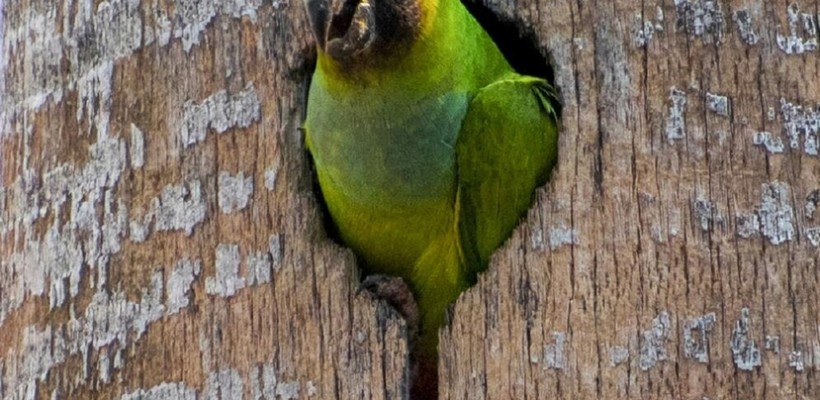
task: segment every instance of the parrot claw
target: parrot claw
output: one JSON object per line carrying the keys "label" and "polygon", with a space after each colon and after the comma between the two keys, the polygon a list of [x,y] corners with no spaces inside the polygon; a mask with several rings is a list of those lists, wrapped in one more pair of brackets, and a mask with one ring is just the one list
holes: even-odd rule
{"label": "parrot claw", "polygon": [[417,304],[409,287],[402,278],[379,274],[374,274],[366,277],[362,282],[357,292],[358,295],[363,291],[367,291],[376,299],[385,301],[392,307],[404,318],[408,325],[411,339],[416,337],[420,321],[420,316]]}

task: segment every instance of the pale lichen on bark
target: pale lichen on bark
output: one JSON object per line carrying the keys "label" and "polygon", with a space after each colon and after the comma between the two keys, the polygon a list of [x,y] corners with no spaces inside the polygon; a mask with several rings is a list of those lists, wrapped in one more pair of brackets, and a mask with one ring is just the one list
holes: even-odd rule
{"label": "pale lichen on bark", "polygon": [[613,346],[609,348],[610,365],[614,367],[619,365],[623,363],[629,359],[629,352],[628,348],[621,346]]}
{"label": "pale lichen on bark", "polygon": [[197,260],[187,260],[181,260],[174,265],[168,278],[166,298],[167,298],[167,312],[170,316],[189,306],[190,289],[192,284],[200,273],[201,269],[201,261]]}
{"label": "pale lichen on bark", "polygon": [[230,368],[217,371],[211,372],[206,380],[205,391],[203,398],[209,400],[214,400],[243,399],[244,389],[243,379],[237,370]]}
{"label": "pale lichen on bark", "polygon": [[820,109],[816,110],[812,107],[796,105],[781,98],[780,102],[783,121],[783,130],[789,140],[789,146],[794,149],[800,150],[802,144],[803,151],[807,154],[813,156],[817,156],[820,149]]}
{"label": "pale lichen on bark", "polygon": [[763,147],[768,153],[773,154],[783,153],[785,147],[784,143],[780,137],[773,136],[772,133],[765,131],[756,132],[753,137],[753,143],[754,145]]}
{"label": "pale lichen on bark", "polygon": [[143,167],[145,162],[145,137],[141,129],[136,125],[132,123],[131,126],[130,157],[131,167],[138,169]]}
{"label": "pale lichen on bark", "polygon": [[671,144],[675,140],[679,140],[684,138],[686,133],[685,116],[684,116],[687,99],[685,92],[673,87],[670,91],[669,99],[670,103],[668,110],[668,114],[666,122],[666,137]]}
{"label": "pale lichen on bark", "polygon": [[254,190],[253,179],[249,176],[245,176],[244,171],[234,175],[226,171],[220,171],[217,183],[218,188],[217,192],[218,202],[221,211],[226,214],[232,213],[243,209],[247,207]]}
{"label": "pale lichen on bark", "polygon": [[662,311],[652,322],[652,327],[648,330],[643,331],[641,337],[639,367],[645,371],[653,367],[658,363],[668,359],[667,343],[670,339],[671,331],[671,324],[668,312]]}
{"label": "pale lichen on bark", "polygon": [[726,19],[721,6],[721,2],[716,0],[674,0],[677,16],[677,29],[686,32],[691,36],[696,37],[702,37],[708,41],[721,42],[725,31]]}
{"label": "pale lichen on bark", "polygon": [[[32,174],[24,174],[6,190],[6,205],[16,218],[6,221],[5,233],[12,229],[25,241],[25,246],[0,263],[3,274],[10,278],[0,280],[0,288],[6,295],[0,297],[0,323],[6,315],[21,305],[27,295],[40,296],[45,293],[45,284],[49,283],[48,296],[51,307],[58,307],[68,298],[78,295],[80,277],[87,268],[98,274],[98,285],[104,286],[110,257],[120,251],[126,228],[127,208],[115,195],[117,184],[126,167],[125,144],[117,139],[104,139],[88,148],[89,162],[80,168],[65,163],[37,178]],[[38,236],[33,227],[37,221],[51,221],[42,237]]]}
{"label": "pale lichen on bark", "polygon": [[760,221],[760,229],[763,236],[767,237],[771,243],[777,245],[792,240],[795,234],[794,219],[794,213],[791,205],[790,186],[782,182],[773,182],[769,184],[763,184],[761,188],[762,194],[762,201],[757,211]]}
{"label": "pale lichen on bark", "polygon": [[683,327],[683,335],[684,357],[693,359],[701,363],[709,363],[710,341],[709,336],[717,319],[715,313],[710,313],[705,315],[690,319],[686,321]]}
{"label": "pale lichen on bark", "polygon": [[568,228],[564,226],[551,228],[549,232],[549,246],[551,250],[556,250],[561,247],[567,245],[574,245],[579,243],[579,236],[577,230]]}
{"label": "pale lichen on bark", "polygon": [[193,181],[177,185],[168,185],[163,188],[159,196],[152,198],[149,203],[149,207],[142,217],[132,217],[130,224],[130,235],[132,240],[139,242],[146,240],[151,233],[157,231],[168,231],[181,230],[190,236],[193,232],[194,228],[206,218],[207,210],[201,182],[197,179]]}
{"label": "pale lichen on bark", "polygon": [[719,115],[724,117],[728,117],[730,109],[728,97],[707,92],[705,98],[706,107],[711,111]]}
{"label": "pale lichen on bark", "polygon": [[566,359],[565,350],[566,334],[563,332],[553,332],[552,335],[554,343],[548,344],[544,346],[544,369],[564,369],[566,366]]}
{"label": "pale lichen on bark", "polygon": [[730,347],[736,367],[741,370],[750,371],[758,367],[762,364],[762,354],[756,343],[751,336],[749,309],[744,307],[741,311],[740,319],[737,320],[731,336]]}
{"label": "pale lichen on bark", "polygon": [[215,262],[215,276],[207,276],[205,282],[205,289],[207,293],[224,297],[230,297],[236,294],[237,291],[245,287],[245,279],[239,276],[240,257],[238,245],[220,244],[216,247]]}
{"label": "pale lichen on bark", "polygon": [[741,38],[747,45],[754,45],[759,42],[760,38],[753,25],[751,12],[747,9],[738,9],[733,14],[733,20],[736,24]]}
{"label": "pale lichen on bark", "polygon": [[[78,99],[75,116],[78,126],[89,126],[88,135],[96,136],[84,165],[64,163],[45,171],[37,178],[33,172],[23,174],[9,187],[2,187],[0,241],[11,231],[25,242],[24,248],[1,261],[3,276],[17,278],[1,280],[0,321],[20,306],[24,299],[47,294],[51,308],[59,307],[79,294],[81,278],[90,271],[97,273],[91,284],[91,301],[80,316],[71,316],[67,323],[24,331],[20,353],[13,349],[2,360],[5,366],[27,365],[27,368],[7,370],[0,381],[15,383],[12,398],[36,392],[36,387],[51,369],[78,353],[86,365],[81,371],[94,371],[101,383],[111,382],[111,371],[124,367],[121,349],[138,340],[148,325],[164,315],[174,314],[188,306],[188,294],[199,270],[199,264],[183,263],[173,268],[167,286],[167,306],[162,304],[163,285],[161,273],[152,275],[152,286],[143,289],[140,302],[128,301],[121,291],[108,289],[107,277],[110,259],[119,253],[128,234],[129,204],[121,195],[120,178],[130,168],[139,169],[145,165],[146,137],[136,124],[130,123],[130,145],[118,138],[122,133],[112,131],[111,119],[116,63],[161,36],[143,37],[142,32],[154,32],[144,23],[149,20],[138,0],[101,2],[94,11],[90,2],[83,2],[59,19],[58,13],[26,6],[27,16],[3,30],[3,46],[13,50],[0,56],[0,68],[3,73],[2,131],[0,136],[21,135],[25,163],[33,156],[31,138],[37,133],[32,124],[34,113],[50,103],[61,104],[68,93],[76,92]],[[181,229],[189,233],[206,215],[198,181],[181,185],[170,185],[150,203],[146,216],[131,219],[131,238],[141,242],[153,231]],[[216,8],[237,17],[254,16],[256,6],[244,1],[217,4]],[[9,68],[37,71],[45,69],[60,70],[65,74],[33,74],[25,81],[4,81]],[[242,124],[250,118],[259,118],[257,103],[225,116]],[[181,37],[185,24],[198,24],[197,18],[171,18],[178,29],[166,36]],[[90,368],[89,350],[103,349],[96,367]],[[36,223],[47,227],[41,237],[33,227]],[[91,377],[83,376],[64,387],[86,381]],[[42,345],[43,352],[28,351]],[[200,33],[192,30],[189,39]],[[156,1],[150,7],[158,9]]]}
{"label": "pale lichen on bark", "polygon": [[791,55],[798,55],[807,52],[812,52],[816,51],[818,47],[817,28],[815,15],[808,13],[801,13],[798,3],[792,3],[787,7],[788,23],[788,36],[778,33],[776,40],[778,47],[785,53]]}
{"label": "pale lichen on bark", "polygon": [[275,166],[265,170],[265,175],[264,173],[265,181],[265,188],[270,191],[275,190],[278,180],[279,168]]}
{"label": "pale lichen on bark", "polygon": [[180,382],[166,382],[147,389],[139,389],[123,394],[119,400],[197,400],[197,394],[196,390]]}
{"label": "pale lichen on bark", "polygon": [[189,147],[204,140],[210,128],[218,133],[223,133],[234,127],[246,128],[260,119],[260,101],[253,85],[240,92],[232,95],[223,90],[211,95],[200,103],[190,101],[185,104],[182,119],[179,124],[180,128],[179,135],[183,147]]}
{"label": "pale lichen on bark", "polygon": [[[6,364],[12,363],[20,367],[10,370],[2,377],[4,381],[15,383],[11,398],[24,398],[25,394],[36,390],[38,383],[46,379],[51,370],[67,361],[70,357],[79,356],[84,365],[73,373],[73,381],[88,381],[90,371],[99,370],[99,366],[91,368],[90,352],[105,348],[110,353],[118,353],[137,341],[146,331],[149,325],[166,315],[167,308],[162,302],[164,290],[162,271],[156,271],[152,274],[150,285],[141,289],[140,302],[131,302],[122,291],[99,291],[95,293],[81,316],[73,316],[64,324],[46,325],[43,329],[33,325],[26,328],[23,332],[21,348],[8,350],[3,360]],[[114,367],[119,366],[115,360]]]}

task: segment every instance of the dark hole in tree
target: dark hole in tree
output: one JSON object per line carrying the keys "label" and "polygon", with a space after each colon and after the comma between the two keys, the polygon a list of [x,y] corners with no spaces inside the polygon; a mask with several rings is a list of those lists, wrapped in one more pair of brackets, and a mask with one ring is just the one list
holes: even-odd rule
{"label": "dark hole in tree", "polygon": [[550,64],[536,44],[534,34],[530,32],[522,32],[516,21],[503,19],[478,0],[462,0],[463,4],[483,28],[490,36],[509,63],[520,74],[542,78],[554,85],[554,75]]}

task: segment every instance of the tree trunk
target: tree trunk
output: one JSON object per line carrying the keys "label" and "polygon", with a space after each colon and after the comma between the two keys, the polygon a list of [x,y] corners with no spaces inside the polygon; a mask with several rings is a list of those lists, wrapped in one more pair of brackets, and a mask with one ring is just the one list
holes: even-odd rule
{"label": "tree trunk", "polygon": [[[301,1],[6,0],[0,15],[0,326],[0,399],[192,399],[405,398],[410,378],[405,323],[390,308],[359,292],[354,257],[325,236],[300,131],[314,51]],[[496,254],[492,266],[453,308],[451,325],[442,331],[439,396],[446,399],[595,398],[820,398],[820,295],[820,112],[819,3],[752,0],[584,1],[520,0],[487,5],[501,20],[514,22],[552,62],[563,108],[558,167],[523,224]]]}

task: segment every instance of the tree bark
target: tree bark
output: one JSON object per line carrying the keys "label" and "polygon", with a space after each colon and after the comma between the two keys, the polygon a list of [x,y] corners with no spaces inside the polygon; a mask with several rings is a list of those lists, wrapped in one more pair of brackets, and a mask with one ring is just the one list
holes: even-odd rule
{"label": "tree bark", "polygon": [[[325,237],[300,130],[314,52],[301,1],[9,0],[0,5],[0,327],[0,398],[196,399],[406,398],[409,378],[405,323],[389,307],[358,292],[358,274],[352,254]],[[497,253],[488,271],[453,307],[451,324],[441,333],[440,399],[576,398],[820,398],[820,320],[818,314],[820,275],[820,76],[817,3],[755,0],[583,1],[519,0],[486,4],[502,21],[514,23],[550,59],[563,106],[558,166],[524,222]]]}

